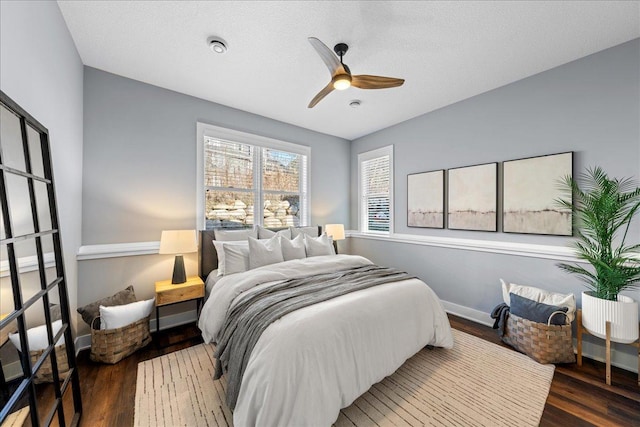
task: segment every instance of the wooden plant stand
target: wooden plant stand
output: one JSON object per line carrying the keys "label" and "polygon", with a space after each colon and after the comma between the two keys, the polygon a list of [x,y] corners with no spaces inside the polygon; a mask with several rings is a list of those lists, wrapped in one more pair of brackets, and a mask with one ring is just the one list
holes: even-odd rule
{"label": "wooden plant stand", "polygon": [[[611,386],[611,322],[607,321],[606,326],[606,384]],[[582,313],[580,309],[577,312],[577,362],[578,366],[582,366],[582,333],[590,334],[588,330],[583,327],[582,322]],[[638,349],[638,384],[640,387],[640,340],[636,340],[635,342],[624,344],[627,345],[632,345]]]}

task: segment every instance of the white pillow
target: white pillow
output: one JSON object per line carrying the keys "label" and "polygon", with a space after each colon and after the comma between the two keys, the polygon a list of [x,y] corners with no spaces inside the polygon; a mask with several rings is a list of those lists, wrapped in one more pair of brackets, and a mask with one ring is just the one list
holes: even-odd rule
{"label": "white pillow", "polygon": [[280,242],[281,236],[276,234],[272,238],[265,240],[258,240],[250,237],[248,241],[249,249],[249,268],[252,269],[267,265],[278,263],[284,261],[282,250]]}
{"label": "white pillow", "polygon": [[301,259],[306,258],[306,251],[304,238],[304,234],[299,234],[297,237],[291,240],[287,239],[281,239],[281,245],[283,257],[285,261],[296,259]]}
{"label": "white pillow", "polygon": [[307,235],[311,237],[318,237],[318,227],[316,226],[312,226],[308,227],[290,227],[291,233],[291,237],[294,238],[298,236],[299,235]]}
{"label": "white pillow", "polygon": [[249,270],[249,249],[248,242],[242,242],[242,244],[230,245],[224,245],[224,275],[232,274]]}
{"label": "white pillow", "polygon": [[562,307],[568,307],[567,316],[570,321],[573,321],[576,308],[575,298],[574,294],[566,294],[556,293],[529,286],[508,283],[501,279],[503,299],[506,304],[510,306],[510,298],[509,294],[512,293],[537,302]]}
{"label": "white pillow", "polygon": [[153,309],[155,300],[154,298],[148,300],[138,301],[133,303],[122,305],[105,307],[101,305],[99,308],[101,321],[100,328],[101,330],[108,329],[116,329],[130,324],[150,315]]}
{"label": "white pillow", "polygon": [[323,233],[322,235],[316,238],[309,236],[305,234],[304,237],[306,253],[307,257],[319,256],[328,255],[335,255],[332,238],[328,237],[326,233]]}
{"label": "white pillow", "polygon": [[214,229],[215,240],[220,241],[247,241],[248,237],[252,237],[257,238],[257,230],[255,229],[227,230],[229,229]]}
{"label": "white pillow", "polygon": [[[37,351],[46,348],[49,344],[47,334],[46,325],[41,325],[27,330],[27,334],[29,349],[31,351]],[[21,351],[20,337],[18,332],[12,334],[8,334],[8,338],[17,349]],[[54,337],[62,327],[62,320],[57,320],[52,323],[52,330]],[[56,344],[57,346],[65,343],[64,335],[63,334]]]}
{"label": "white pillow", "polygon": [[218,276],[224,276],[226,272],[225,271],[225,252],[224,248],[230,245],[241,246],[245,246],[248,248],[248,241],[232,241],[228,242],[213,240],[213,243],[217,253],[218,261]]}
{"label": "white pillow", "polygon": [[291,239],[291,230],[288,228],[280,230],[276,232],[270,230],[258,225],[258,239],[267,239],[272,237],[278,235],[287,239]]}

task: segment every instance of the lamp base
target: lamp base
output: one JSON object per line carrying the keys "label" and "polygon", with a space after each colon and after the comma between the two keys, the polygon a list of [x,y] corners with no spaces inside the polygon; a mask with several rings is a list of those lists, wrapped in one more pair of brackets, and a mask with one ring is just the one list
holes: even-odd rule
{"label": "lamp base", "polygon": [[176,255],[174,265],[172,280],[172,284],[181,284],[186,282],[186,273],[185,271],[183,255]]}

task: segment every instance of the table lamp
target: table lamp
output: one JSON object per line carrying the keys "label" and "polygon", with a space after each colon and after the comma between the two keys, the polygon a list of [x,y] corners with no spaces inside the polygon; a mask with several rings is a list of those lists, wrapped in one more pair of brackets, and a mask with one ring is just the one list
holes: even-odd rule
{"label": "table lamp", "polygon": [[325,230],[328,236],[332,237],[334,248],[337,255],[338,251],[337,241],[346,239],[345,238],[344,224],[325,224]]}
{"label": "table lamp", "polygon": [[198,250],[196,232],[195,230],[164,230],[161,235],[159,254],[176,254],[175,258],[172,281],[172,284],[180,284],[186,282],[186,276],[184,264],[183,254],[195,252]]}

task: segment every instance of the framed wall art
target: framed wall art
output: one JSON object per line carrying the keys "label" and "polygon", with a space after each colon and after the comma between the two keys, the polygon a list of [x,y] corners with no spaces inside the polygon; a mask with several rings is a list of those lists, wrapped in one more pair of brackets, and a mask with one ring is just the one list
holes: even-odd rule
{"label": "framed wall art", "polygon": [[444,228],[444,170],[432,171],[407,175],[407,227],[413,227],[438,228]]}
{"label": "framed wall art", "polygon": [[568,195],[561,189],[560,184],[565,177],[572,176],[573,164],[573,152],[562,153],[503,162],[503,231],[509,233],[520,233],[571,236],[572,232],[572,215],[570,210],[559,207],[557,200]]}
{"label": "framed wall art", "polygon": [[448,170],[448,228],[462,230],[497,231],[497,163],[491,163],[458,168]]}

